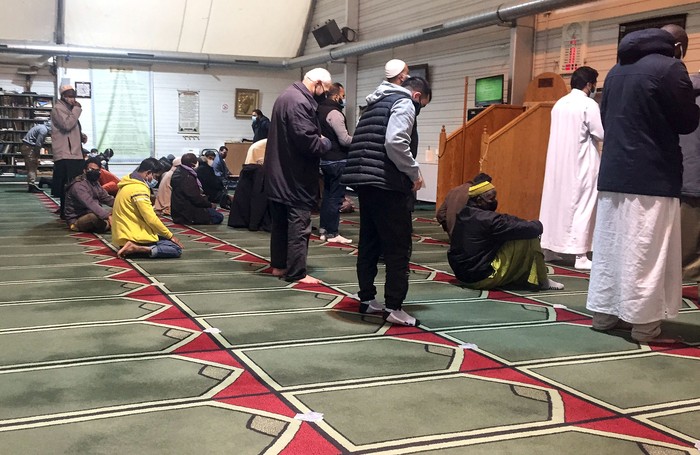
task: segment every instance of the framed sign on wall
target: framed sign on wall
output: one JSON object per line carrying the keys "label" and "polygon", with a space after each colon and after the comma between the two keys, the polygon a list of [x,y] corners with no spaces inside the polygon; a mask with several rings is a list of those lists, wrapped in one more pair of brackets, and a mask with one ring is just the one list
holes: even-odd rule
{"label": "framed sign on wall", "polygon": [[76,98],[91,98],[92,94],[91,91],[91,82],[76,82],[75,84]]}
{"label": "framed sign on wall", "polygon": [[236,89],[235,96],[235,109],[234,114],[236,118],[247,118],[252,116],[254,110],[258,108],[259,102],[259,90],[251,89]]}
{"label": "framed sign on wall", "polygon": [[178,91],[179,111],[178,134],[199,134],[199,91],[182,90]]}

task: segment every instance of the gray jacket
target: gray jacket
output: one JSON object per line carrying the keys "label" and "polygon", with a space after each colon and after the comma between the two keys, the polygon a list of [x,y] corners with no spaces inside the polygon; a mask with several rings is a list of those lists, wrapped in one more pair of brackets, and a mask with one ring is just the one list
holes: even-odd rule
{"label": "gray jacket", "polygon": [[[681,192],[682,196],[695,197],[700,197],[700,126],[695,131],[689,134],[680,136],[680,141],[683,157],[683,182]],[[694,74],[690,76],[694,91],[696,104],[700,105],[700,74]]]}

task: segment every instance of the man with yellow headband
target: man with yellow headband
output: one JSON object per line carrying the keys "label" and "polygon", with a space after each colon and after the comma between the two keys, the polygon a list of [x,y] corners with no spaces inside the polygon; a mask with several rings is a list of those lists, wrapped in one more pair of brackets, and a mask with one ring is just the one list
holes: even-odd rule
{"label": "man with yellow headband", "polygon": [[489,175],[481,173],[475,177],[469,189],[469,199],[456,218],[451,235],[451,244],[448,253],[448,260],[457,278],[472,288],[485,290],[508,285],[522,286],[545,290],[560,290],[564,288],[562,284],[548,278],[547,271],[539,239],[543,231],[542,224],[538,221],[527,221],[510,215],[495,213],[498,203],[496,198],[497,193]]}
{"label": "man with yellow headband", "polygon": [[436,211],[436,219],[450,238],[456,222],[457,216],[469,199],[470,195],[470,188],[475,184],[471,181],[468,181],[463,184],[456,187],[449,191],[440,207]]}

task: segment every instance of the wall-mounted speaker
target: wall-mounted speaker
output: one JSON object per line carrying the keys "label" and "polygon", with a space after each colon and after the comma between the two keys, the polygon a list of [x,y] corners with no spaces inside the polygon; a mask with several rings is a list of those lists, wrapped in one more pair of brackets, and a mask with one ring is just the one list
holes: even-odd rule
{"label": "wall-mounted speaker", "polygon": [[332,19],[327,21],[324,25],[319,27],[312,31],[313,34],[320,48],[326,47],[326,46],[340,43],[345,41],[344,37],[335,20]]}

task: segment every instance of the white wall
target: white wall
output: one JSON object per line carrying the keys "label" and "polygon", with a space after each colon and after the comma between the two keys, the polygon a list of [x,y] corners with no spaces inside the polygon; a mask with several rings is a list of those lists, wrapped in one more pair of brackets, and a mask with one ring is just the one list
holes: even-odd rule
{"label": "white wall", "polygon": [[[299,71],[276,72],[272,71],[259,72],[217,68],[204,69],[191,66],[154,65],[144,69],[151,70],[153,114],[154,149],[152,154],[157,157],[173,154],[178,156],[190,150],[198,151],[205,148],[217,148],[225,142],[240,142],[243,138],[252,139],[251,118],[240,119],[234,116],[235,92],[237,88],[255,89],[260,91],[260,109],[269,117],[274,102],[279,93],[294,81],[299,79]],[[183,135],[178,133],[178,90],[188,90],[199,91],[200,135]],[[91,82],[90,62],[72,60],[65,63],[66,67],[60,70],[58,79],[68,78],[72,84],[78,81]],[[80,98],[83,109],[81,124],[84,132],[91,138],[95,133],[92,114],[92,99]],[[91,148],[94,144],[90,138],[85,148]],[[223,113],[222,104],[228,104],[228,111]],[[100,88],[93,86],[93,91]]]}
{"label": "white wall", "polygon": [[[260,72],[213,69],[196,71],[191,67],[161,67],[153,67],[154,102],[155,110],[155,132],[156,154],[159,156],[171,153],[177,155],[187,148],[217,148],[225,142],[240,142],[243,138],[252,139],[251,117],[242,119],[234,117],[235,93],[236,88],[249,89],[256,89],[260,91],[260,108],[266,116],[270,116],[273,104],[278,95],[289,85],[300,78],[298,71],[276,72]],[[178,110],[177,90],[198,90],[200,94],[200,131],[199,139],[189,140],[177,133]],[[227,113],[222,112],[222,103],[227,103],[230,109]]]}

